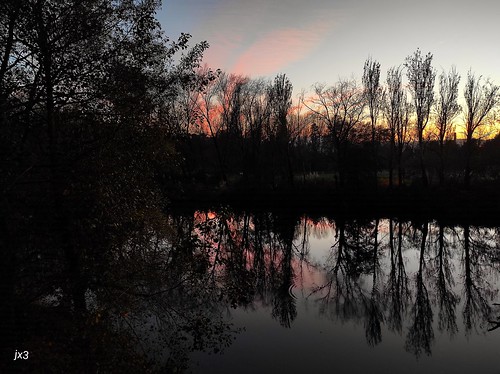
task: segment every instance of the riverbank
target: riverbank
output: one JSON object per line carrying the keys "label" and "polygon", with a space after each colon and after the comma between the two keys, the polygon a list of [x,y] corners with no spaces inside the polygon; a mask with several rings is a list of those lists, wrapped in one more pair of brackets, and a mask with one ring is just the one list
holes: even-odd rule
{"label": "riverbank", "polygon": [[305,214],[324,215],[351,218],[387,217],[405,219],[435,219],[453,224],[466,222],[487,225],[496,225],[500,223],[500,187],[492,184],[485,184],[468,189],[458,186],[436,187],[424,189],[420,187],[410,187],[396,188],[380,187],[376,189],[354,186],[350,188],[337,189],[328,184],[302,185],[294,187],[264,188],[257,186],[239,184],[235,186],[192,186],[170,201],[173,209],[196,207],[214,208],[226,205],[242,210],[258,210],[285,211],[295,214]]}

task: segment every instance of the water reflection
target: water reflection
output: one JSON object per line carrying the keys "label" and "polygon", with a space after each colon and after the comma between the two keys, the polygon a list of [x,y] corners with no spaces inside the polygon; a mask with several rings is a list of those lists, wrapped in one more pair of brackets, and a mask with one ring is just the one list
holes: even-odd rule
{"label": "water reflection", "polygon": [[427,235],[428,237],[428,224],[426,221],[419,229],[421,233],[419,257],[418,258],[418,269],[415,276],[414,297],[414,301],[410,315],[410,326],[405,344],[406,349],[418,356],[423,352],[427,354],[431,354],[431,345],[434,338],[434,333],[432,324],[433,318],[433,312],[427,287],[424,281],[424,272],[427,267],[427,262],[425,258]]}
{"label": "water reflection", "polygon": [[[259,299],[264,307],[272,305],[271,314],[283,327],[290,327],[297,315],[296,301],[288,289],[297,281],[306,298],[317,303],[319,313],[333,320],[363,322],[366,340],[371,347],[382,342],[382,326],[386,325],[390,331],[405,336],[404,348],[416,356],[431,354],[435,335],[434,320],[437,316],[437,330],[452,337],[458,333],[460,324],[465,334],[484,331],[491,314],[491,305],[498,293],[498,257],[499,235],[496,229],[469,227],[449,227],[437,222],[405,222],[388,219],[366,221],[337,219],[333,220],[322,219],[314,221],[306,217],[279,216],[268,214],[257,216],[212,213],[219,226],[224,224],[226,236],[219,232],[218,258],[224,258],[227,293],[234,289],[231,284],[239,284],[239,303],[233,294],[230,299],[233,306],[251,306]],[[318,263],[311,254],[310,235],[315,231],[319,237],[330,227],[334,233],[329,253],[322,263]],[[457,308],[461,302],[462,321],[457,321]],[[243,262],[241,258],[251,258],[251,262]]]}
{"label": "water reflection", "polygon": [[295,229],[299,219],[287,216],[281,217],[265,214],[253,216],[245,214],[238,216],[223,211],[216,214],[212,212],[195,214],[195,218],[200,247],[210,254],[211,277],[221,296],[219,300],[234,308],[239,307],[254,309],[260,306],[271,307],[273,317],[284,327],[290,327],[297,314],[294,296],[290,291],[294,284],[294,247]]}
{"label": "water reflection", "polygon": [[436,255],[432,265],[437,273],[436,280],[436,285],[437,299],[439,308],[438,315],[438,327],[441,332],[447,331],[451,339],[457,333],[458,329],[456,315],[456,307],[460,300],[459,296],[453,291],[455,284],[453,275],[456,269],[454,263],[451,259],[452,250],[456,250],[456,245],[450,245],[449,241],[445,240],[445,235],[449,238],[455,233],[449,232],[445,233],[445,228],[442,224],[438,224],[438,236],[437,245],[434,245]]}
{"label": "water reflection", "polygon": [[493,251],[489,244],[495,243],[491,239],[490,234],[487,230],[480,228],[471,228],[468,226],[463,226],[463,261],[464,276],[463,293],[465,298],[462,312],[463,316],[465,329],[467,334],[473,330],[483,329],[491,311],[489,300],[493,299],[498,293],[498,288],[492,283],[494,281],[491,276],[498,273],[498,261],[491,257]]}
{"label": "water reflection", "polygon": [[[198,351],[222,353],[245,328],[238,319],[237,310],[258,314],[264,312],[283,328],[292,330],[303,312],[310,321],[318,316],[335,323],[363,326],[366,343],[371,347],[381,346],[389,335],[397,337],[400,346],[416,357],[431,355],[439,339],[498,332],[500,313],[492,307],[498,299],[500,266],[500,233],[498,229],[465,225],[450,226],[440,222],[415,222],[390,219],[358,220],[319,218],[286,214],[234,212],[228,209],[172,215],[162,223],[164,235],[160,236],[153,229],[145,238],[127,237],[127,250],[116,252],[114,257],[107,259],[107,270],[87,288],[87,316],[75,331],[88,331],[84,335],[92,371],[101,368],[111,372],[112,363],[102,359],[98,352],[112,341],[128,341],[124,348],[115,350],[124,364],[114,368],[132,367],[129,358],[136,357],[136,369],[181,371],[189,367],[191,352]],[[47,302],[47,294],[37,302],[60,317],[63,305]],[[103,336],[108,336],[105,344],[96,342]],[[267,337],[261,335],[259,344],[266,344]]]}
{"label": "water reflection", "polygon": [[401,335],[403,326],[403,319],[407,309],[411,296],[408,281],[408,277],[406,273],[402,250],[403,248],[403,222],[396,223],[389,219],[389,239],[388,243],[389,249],[390,268],[385,287],[384,295],[387,308],[387,321],[389,329]]}

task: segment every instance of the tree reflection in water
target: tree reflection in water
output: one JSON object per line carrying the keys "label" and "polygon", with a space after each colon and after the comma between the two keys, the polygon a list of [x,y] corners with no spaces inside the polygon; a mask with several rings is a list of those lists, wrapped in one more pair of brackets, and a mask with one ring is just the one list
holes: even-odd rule
{"label": "tree reflection in water", "polygon": [[[402,334],[404,315],[406,312],[411,295],[408,283],[408,277],[406,273],[404,260],[402,251],[403,247],[403,222],[394,223],[392,219],[389,222],[389,247],[390,269],[384,295],[387,307],[387,321],[389,330]],[[394,233],[397,228],[397,238]]]}
{"label": "tree reflection in water", "polygon": [[[460,300],[459,296],[452,290],[455,286],[455,282],[453,277],[454,267],[453,261],[451,261],[452,249],[448,242],[445,239],[445,228],[441,222],[438,226],[438,236],[436,250],[436,256],[434,260],[435,272],[437,273],[436,277],[436,285],[437,299],[439,307],[438,318],[438,329],[442,332],[447,331],[450,337],[454,336],[458,330],[456,315],[456,308]],[[451,232],[447,235],[454,235],[454,232]],[[456,246],[453,250],[457,250]]]}
{"label": "tree reflection in water", "polygon": [[[191,351],[222,352],[237,336],[240,330],[231,323],[232,310],[237,308],[249,311],[264,310],[283,327],[292,328],[299,315],[297,303],[314,301],[319,314],[334,321],[363,325],[367,344],[374,347],[382,342],[384,331],[403,336],[405,349],[417,356],[431,354],[436,329],[452,337],[462,329],[467,335],[474,331],[485,332],[493,318],[490,306],[498,297],[498,286],[500,236],[498,230],[473,226],[451,227],[439,222],[409,222],[392,219],[358,220],[319,218],[280,213],[261,212],[253,214],[221,209],[215,211],[173,214],[158,225],[162,227],[134,231],[128,238],[119,238],[127,244],[102,263],[94,263],[93,277],[86,290],[86,314],[73,331],[74,336],[84,331],[89,367],[103,369],[133,367],[129,361],[136,357],[136,368],[173,371],[187,368]],[[50,292],[35,301],[44,312],[72,316],[72,305],[46,302]],[[327,256],[319,261],[314,254],[316,249],[312,237],[332,240]],[[112,359],[99,354],[110,341],[128,343],[107,352],[123,362],[123,366],[112,366]],[[49,342],[48,331],[40,328],[37,342]],[[77,319],[60,317],[59,325],[76,323]],[[457,319],[457,308],[462,310],[462,321]],[[433,322],[436,314],[437,327]]]}
{"label": "tree reflection in water", "polygon": [[[182,237],[190,236],[194,242],[185,265],[175,265],[179,274],[186,274],[185,266],[194,266],[199,274],[207,274],[200,284],[191,284],[198,292],[209,284],[204,305],[210,305],[209,300],[213,302],[212,310],[239,308],[250,310],[268,309],[271,316],[284,327],[291,328],[297,316],[297,300],[290,290],[295,289],[303,295],[300,300],[315,300],[320,314],[330,319],[363,324],[368,345],[374,346],[382,342],[384,328],[404,337],[404,348],[418,357],[423,354],[430,355],[435,337],[435,329],[452,337],[457,334],[461,325],[467,335],[472,328],[482,331],[491,314],[490,306],[498,292],[498,232],[489,228],[450,227],[434,222],[407,222],[390,219],[359,220],[335,219],[313,219],[286,214],[261,213],[255,214],[244,213],[236,214],[228,210],[215,212],[195,213],[195,226],[186,230]],[[333,232],[331,249],[325,261],[319,262],[313,258],[314,249],[310,241],[310,234],[316,232],[320,237],[329,230]],[[459,305],[463,308],[463,322],[459,323],[456,312]],[[463,284],[455,281],[459,267],[463,270]],[[463,299],[459,297],[461,284]],[[437,315],[437,327],[433,324]]]}
{"label": "tree reflection in water", "polygon": [[421,241],[419,257],[419,265],[417,273],[415,277],[416,282],[415,289],[415,299],[410,316],[410,326],[405,344],[406,349],[418,356],[423,352],[427,354],[431,354],[431,344],[434,338],[433,325],[432,327],[433,315],[433,311],[431,305],[428,291],[424,281],[424,272],[426,264],[425,256],[426,244],[428,233],[428,223],[426,222],[422,225],[421,232]]}
{"label": "tree reflection in water", "polygon": [[[385,322],[389,330],[401,334],[405,333],[405,348],[418,357],[422,354],[430,355],[435,335],[433,322],[436,308],[438,330],[452,337],[459,331],[456,310],[461,300],[455,280],[457,262],[464,268],[463,282],[463,321],[464,331],[467,335],[473,327],[482,332],[491,312],[490,305],[498,293],[498,248],[499,236],[496,230],[476,227],[473,241],[469,228],[459,229],[445,227],[442,223],[426,222],[418,224],[392,220],[382,220],[385,232],[383,236],[379,235],[379,220],[367,222],[339,220],[331,223],[335,231],[335,240],[327,261],[318,271],[325,271],[325,282],[312,286],[309,296],[320,303],[319,312],[323,315],[342,321],[364,322],[367,344],[374,346],[382,341],[382,326]],[[405,264],[412,261],[404,251],[415,251],[417,255],[416,270],[411,284]]]}
{"label": "tree reflection in water", "polygon": [[494,242],[495,238],[491,237],[490,230],[482,228],[472,228],[467,225],[463,227],[463,259],[462,257],[464,275],[463,292],[465,298],[462,312],[464,321],[465,330],[468,335],[472,329],[476,330],[480,329],[483,330],[491,312],[490,301],[498,294],[498,288],[494,288],[489,280],[493,274],[499,274],[498,261],[494,261],[498,255],[492,247],[495,243],[498,249],[498,236],[496,237],[497,243]]}

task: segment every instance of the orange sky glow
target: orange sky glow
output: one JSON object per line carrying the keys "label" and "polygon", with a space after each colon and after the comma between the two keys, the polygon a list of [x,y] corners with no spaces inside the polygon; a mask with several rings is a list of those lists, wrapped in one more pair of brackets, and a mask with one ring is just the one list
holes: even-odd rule
{"label": "orange sky glow", "polygon": [[[354,77],[360,83],[365,60],[370,56],[381,63],[381,82],[385,82],[387,70],[391,67],[402,66],[406,58],[419,48],[425,53],[433,53],[433,66],[438,74],[454,65],[462,78],[459,87],[459,100],[463,107],[463,90],[468,70],[492,79],[494,83],[500,84],[499,49],[494,47],[498,42],[497,18],[499,5],[488,0],[479,0],[472,2],[445,0],[438,2],[429,0],[413,1],[362,1],[293,0],[279,1],[255,0],[251,2],[240,0],[163,0],[163,8],[157,15],[167,35],[174,38],[182,32],[193,34],[192,44],[204,40],[208,41],[210,48],[205,52],[203,61],[212,68],[255,78],[260,77],[271,79],[279,73],[285,73],[290,79],[294,87],[294,101],[303,89],[307,95],[311,94],[311,85],[317,82],[324,82],[328,87],[342,78]],[[463,118],[459,116],[455,119],[457,138],[461,138]],[[484,137],[491,137],[498,132],[496,124]]]}

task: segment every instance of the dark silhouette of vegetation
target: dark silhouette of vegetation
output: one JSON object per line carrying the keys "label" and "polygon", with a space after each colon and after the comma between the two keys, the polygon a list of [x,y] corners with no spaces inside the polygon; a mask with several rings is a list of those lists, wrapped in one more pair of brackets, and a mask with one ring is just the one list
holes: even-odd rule
{"label": "dark silhouette of vegetation", "polygon": [[428,179],[424,159],[424,131],[427,126],[432,106],[434,102],[434,90],[435,72],[431,65],[433,56],[429,52],[424,58],[418,48],[413,55],[407,57],[405,64],[407,71],[407,75],[414,105],[416,117],[416,125],[419,153],[419,159],[421,171],[422,183],[425,188],[428,183]]}
{"label": "dark silhouette of vegetation", "polygon": [[[378,160],[376,149],[376,144],[377,122],[382,103],[382,99],[383,93],[382,88],[380,85],[380,63],[369,58],[365,62],[363,76],[362,80],[369,112],[371,128],[371,143],[373,156],[374,160]],[[374,175],[375,185],[376,187],[378,165],[374,165],[373,171]]]}
{"label": "dark silhouette of vegetation", "polygon": [[455,284],[453,278],[453,266],[450,260],[451,254],[452,254],[448,244],[445,239],[445,229],[442,223],[439,226],[437,249],[436,266],[438,270],[437,281],[436,283],[439,301],[438,324],[438,329],[441,331],[448,331],[449,335],[453,336],[458,330],[456,318],[456,307],[460,300],[460,299],[453,290]]}
{"label": "dark silhouette of vegetation", "polygon": [[[293,171],[290,158],[289,144],[291,139],[288,123],[288,113],[292,104],[291,98],[293,87],[289,80],[283,73],[275,77],[273,84],[268,88],[268,95],[271,117],[271,125],[273,129],[271,133],[271,141],[277,145],[279,154],[277,159],[278,169],[273,175],[281,175],[283,179],[287,178],[289,183],[293,186]],[[274,163],[274,156],[270,161]]]}
{"label": "dark silhouette of vegetation", "polygon": [[[334,191],[360,190],[373,195],[397,184],[400,190],[408,187],[424,193],[430,189],[447,190],[446,196],[458,200],[461,188],[470,188],[472,176],[478,189],[498,182],[498,166],[493,155],[494,150],[492,132],[487,132],[487,124],[494,126],[493,107],[496,102],[494,86],[488,81],[481,91],[491,97],[489,108],[479,118],[480,103],[474,104],[474,116],[463,112],[465,123],[461,124],[458,88],[460,77],[454,68],[439,77],[439,92],[434,93],[435,72],[431,65],[432,55],[423,56],[419,50],[407,58],[403,68],[389,68],[384,86],[380,84],[381,64],[371,59],[366,60],[361,86],[355,79],[341,79],[332,86],[322,83],[313,84],[310,96],[303,92],[295,103],[291,98],[292,84],[285,74],[278,74],[274,80],[258,79],[221,73],[212,75],[206,88],[191,96],[191,106],[185,104],[185,96],[172,97],[168,107],[177,108],[176,113],[191,112],[184,117],[192,119],[182,139],[173,144],[181,156],[183,172],[179,179],[189,199],[205,191],[253,192],[303,190],[314,191],[322,185]],[[467,125],[467,118],[472,118],[476,125]],[[404,82],[403,73],[406,69],[408,83]],[[207,77],[206,68],[198,71]]]}
{"label": "dark silhouette of vegetation", "polygon": [[469,71],[464,92],[466,107],[466,112],[465,117],[466,121],[465,128],[466,140],[464,145],[466,162],[465,168],[464,181],[466,187],[470,187],[471,180],[471,164],[473,152],[477,141],[474,137],[475,133],[480,130],[480,127],[490,112],[497,104],[499,100],[499,86],[494,85],[488,80],[481,86],[481,77],[477,78],[471,71]]}
{"label": "dark silhouette of vegetation", "polygon": [[[2,354],[11,357],[13,347],[24,347],[34,352],[24,371],[44,370],[49,363],[56,372],[177,372],[187,369],[192,351],[221,352],[239,332],[224,317],[231,308],[252,309],[261,304],[282,327],[291,328],[298,314],[294,292],[301,269],[319,270],[308,255],[308,226],[303,212],[337,212],[340,216],[330,222],[337,234],[323,284],[313,290],[325,315],[364,322],[367,342],[373,346],[382,342],[383,323],[400,334],[414,294],[407,348],[416,354],[430,353],[432,338],[432,302],[426,282],[428,219],[448,210],[448,216],[499,211],[500,139],[479,131],[492,122],[499,88],[468,73],[465,92],[465,144],[450,135],[453,120],[458,115],[456,71],[440,77],[440,93],[435,107],[437,138],[432,135],[435,71],[431,68],[432,55],[422,56],[419,49],[405,61],[413,105],[408,101],[401,67],[388,69],[385,91],[380,83],[381,65],[373,59],[366,60],[361,86],[355,79],[341,79],[332,85],[315,83],[311,94],[294,101],[292,81],[283,73],[271,80],[233,75],[201,65],[207,42],[191,45],[189,33],[172,40],[163,35],[155,15],[161,1],[90,0],[28,1],[3,0],[0,7],[0,268],[0,334]],[[481,264],[489,261],[498,267],[498,256],[474,225],[463,225],[464,300],[463,315],[467,332],[486,321],[490,313],[484,294],[494,292],[481,282]],[[440,229],[435,267],[440,329],[457,332],[455,310],[459,304],[449,267],[444,225]],[[425,216],[421,232],[419,266],[413,287],[406,273],[403,251],[411,224],[401,221],[405,214]],[[401,219],[389,221],[390,276],[385,279],[382,267],[385,245],[381,238],[381,213]],[[208,202],[241,204],[246,212],[237,214],[229,208],[205,209],[191,206]],[[300,251],[297,244],[297,227],[303,230]],[[363,289],[366,278],[371,286]]]}
{"label": "dark silhouette of vegetation", "polygon": [[[389,242],[391,266],[387,284],[385,290],[385,300],[387,300],[388,310],[387,324],[390,330],[400,334],[402,333],[403,323],[404,318],[411,296],[402,250],[403,250],[403,223],[389,220]],[[397,238],[394,236],[397,229]]]}
{"label": "dark silhouette of vegetation", "polygon": [[445,141],[453,140],[453,137],[457,135],[453,130],[452,123],[453,119],[457,116],[461,109],[457,102],[458,94],[458,86],[460,79],[460,77],[453,66],[448,74],[443,72],[439,77],[439,90],[436,102],[436,108],[437,116],[436,125],[438,136],[440,165],[439,166],[439,182],[441,186],[444,185],[445,169],[444,151],[445,149]]}
{"label": "dark silhouette of vegetation", "polygon": [[[71,371],[76,367],[84,371],[144,371],[148,363],[147,357],[135,351],[136,347],[128,343],[128,334],[114,333],[110,324],[119,312],[112,304],[116,290],[142,293],[127,286],[128,280],[142,277],[126,262],[150,244],[151,234],[159,241],[166,237],[165,228],[160,227],[166,196],[163,191],[180,161],[170,136],[164,129],[161,115],[169,98],[182,87],[199,84],[200,78],[195,72],[208,45],[203,42],[189,49],[189,35],[183,34],[173,42],[162,35],[154,15],[158,5],[155,1],[138,2],[97,0],[83,2],[67,0],[55,2],[35,1],[2,1],[0,15],[0,130],[1,168],[0,178],[2,220],[0,227],[1,266],[0,271],[2,358],[21,343],[36,353],[29,362],[32,371],[42,363],[49,344],[58,355],[52,362],[57,371]],[[30,329],[40,330],[40,326],[53,324],[59,320],[58,331],[52,336],[30,336]],[[94,308],[89,293],[110,302],[113,313],[104,313]],[[108,341],[97,338],[100,333],[116,337],[115,354],[106,354]],[[39,306],[48,294],[57,299],[56,308]],[[138,361],[120,365],[120,355],[135,357]],[[185,54],[173,61],[181,49]],[[96,324],[96,320],[106,320],[108,324]]]}
{"label": "dark silhouette of vegetation", "polygon": [[385,94],[385,100],[383,110],[387,122],[389,133],[389,160],[388,164],[389,172],[389,187],[393,187],[393,163],[395,158],[397,167],[398,177],[398,186],[401,187],[404,181],[403,162],[403,152],[409,141],[409,120],[411,112],[411,107],[407,100],[407,96],[403,89],[402,82],[401,68],[389,68],[387,75],[387,88]]}

